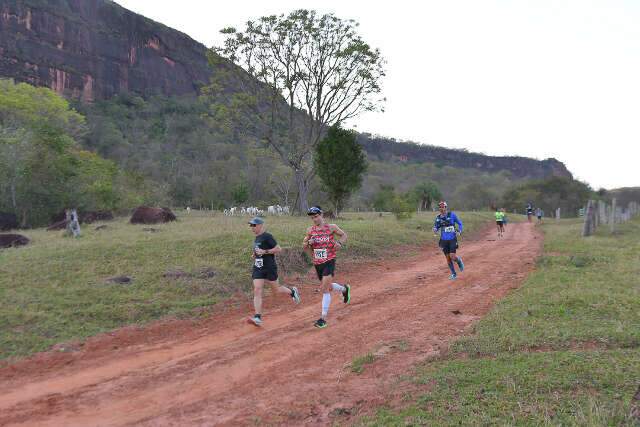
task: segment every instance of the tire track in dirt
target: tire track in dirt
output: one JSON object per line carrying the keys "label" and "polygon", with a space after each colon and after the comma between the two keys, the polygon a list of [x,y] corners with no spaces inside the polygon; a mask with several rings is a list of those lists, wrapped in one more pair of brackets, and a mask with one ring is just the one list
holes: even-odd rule
{"label": "tire track in dirt", "polygon": [[[493,230],[480,234],[476,239],[463,241],[459,250],[467,268],[454,283],[447,279],[448,271],[442,255],[433,242],[417,255],[358,266],[337,277],[353,284],[352,304],[344,306],[334,294],[328,329],[316,330],[310,325],[318,317],[321,298],[316,286],[303,286],[303,304],[296,307],[270,296],[266,300],[267,314],[264,327],[259,329],[245,323],[246,316],[252,312],[246,303],[199,323],[181,321],[167,322],[134,331],[124,330],[112,336],[96,337],[88,346],[71,355],[44,354],[0,369],[0,425],[79,426],[102,425],[242,425],[263,422],[294,425],[327,425],[337,416],[354,414],[385,402],[398,392],[397,378],[410,372],[415,364],[439,353],[453,337],[463,334],[467,327],[490,309],[494,301],[522,282],[540,252],[542,239],[531,224],[511,224],[505,238],[495,242]],[[351,372],[348,365],[353,359],[369,352],[378,352],[377,360],[359,376]]]}

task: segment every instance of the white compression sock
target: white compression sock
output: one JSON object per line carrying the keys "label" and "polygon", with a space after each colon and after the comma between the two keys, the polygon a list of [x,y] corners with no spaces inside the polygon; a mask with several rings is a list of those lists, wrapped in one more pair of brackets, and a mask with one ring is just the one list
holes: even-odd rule
{"label": "white compression sock", "polygon": [[325,293],[323,294],[322,303],[322,318],[324,318],[327,316],[331,301],[331,294],[329,293]]}
{"label": "white compression sock", "polygon": [[346,288],[338,283],[334,283],[336,282],[332,283],[332,289],[335,291],[343,292],[347,289]]}

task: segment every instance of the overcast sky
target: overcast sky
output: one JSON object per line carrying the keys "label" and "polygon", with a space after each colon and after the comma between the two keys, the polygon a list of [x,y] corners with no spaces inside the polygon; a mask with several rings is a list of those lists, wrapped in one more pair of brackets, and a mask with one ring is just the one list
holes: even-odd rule
{"label": "overcast sky", "polygon": [[434,145],[467,149],[492,155],[521,155],[540,159],[554,157],[564,162],[574,175],[597,189],[640,185],[640,1],[588,0],[565,1],[561,0],[501,1],[465,0],[411,2],[407,1],[367,1],[305,0],[216,2],[201,0],[116,0],[123,6],[185,33],[208,46],[221,43],[220,29],[229,25],[241,28],[244,21],[265,15],[287,13],[296,8],[307,8],[357,20],[363,37],[370,45],[380,48],[388,63],[384,87],[386,113],[367,114],[350,123],[356,130]]}

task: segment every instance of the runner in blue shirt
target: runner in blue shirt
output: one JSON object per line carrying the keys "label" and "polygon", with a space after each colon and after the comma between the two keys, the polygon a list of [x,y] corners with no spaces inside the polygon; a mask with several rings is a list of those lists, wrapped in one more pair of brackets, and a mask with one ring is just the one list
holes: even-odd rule
{"label": "runner in blue shirt", "polygon": [[[453,262],[457,263],[461,273],[464,269],[464,265],[462,260],[456,253],[458,246],[457,235],[462,233],[463,229],[463,225],[461,221],[454,212],[448,212],[446,201],[440,201],[439,206],[440,214],[436,217],[433,229],[434,233],[440,232],[440,238],[439,245],[445,255],[451,274],[449,277],[453,281],[457,276],[456,271]],[[459,225],[456,231],[455,224]]]}

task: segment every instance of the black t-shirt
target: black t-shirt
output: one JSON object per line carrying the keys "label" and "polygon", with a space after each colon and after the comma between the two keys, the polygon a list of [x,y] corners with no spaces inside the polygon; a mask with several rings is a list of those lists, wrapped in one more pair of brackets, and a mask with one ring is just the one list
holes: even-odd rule
{"label": "black t-shirt", "polygon": [[[273,236],[269,233],[265,232],[255,237],[254,245],[254,254],[256,249],[269,250],[275,248],[277,245],[277,243]],[[256,255],[254,262],[254,268],[260,268],[273,269],[277,268],[274,254],[265,254],[267,255],[260,256]]]}

